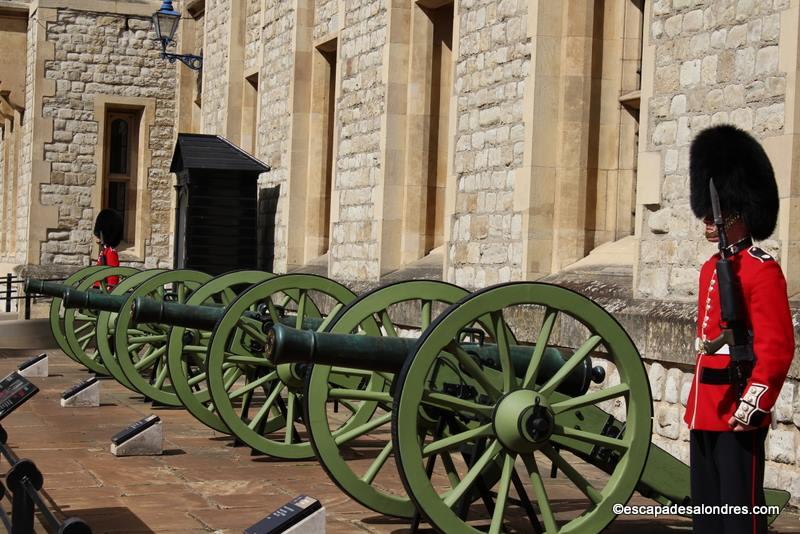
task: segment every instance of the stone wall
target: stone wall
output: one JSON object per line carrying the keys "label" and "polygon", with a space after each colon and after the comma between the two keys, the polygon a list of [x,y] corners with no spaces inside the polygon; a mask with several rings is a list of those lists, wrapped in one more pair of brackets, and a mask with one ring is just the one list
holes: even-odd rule
{"label": "stone wall", "polygon": [[[723,0],[699,4],[686,0],[653,2],[653,16],[647,28],[655,47],[654,95],[642,108],[649,115],[651,135],[645,141],[648,150],[660,153],[663,173],[645,179],[661,180],[661,204],[644,209],[641,237],[638,290],[642,296],[688,298],[695,294],[698,266],[714,252],[713,247],[702,239],[701,225],[693,219],[688,202],[688,164],[690,143],[695,134],[711,124],[732,123],[751,132],[760,139],[783,133],[786,92],[786,73],[779,71],[779,44],[781,11],[789,7],[788,0],[762,1]],[[760,245],[778,258],[779,242],[768,239]]]}
{"label": "stone wall", "polygon": [[251,69],[259,67],[258,62],[260,58],[261,42],[261,10],[262,0],[248,0],[245,21],[246,27],[245,48],[244,71],[248,73]]}
{"label": "stone wall", "polygon": [[203,93],[202,120],[202,132],[208,134],[226,135],[228,92],[229,82],[228,78],[231,13],[231,0],[207,0],[204,17],[205,29],[204,47],[203,51],[204,59],[202,78]]}
{"label": "stone wall", "polygon": [[17,221],[16,228],[16,263],[20,264],[28,261],[28,241],[27,237],[29,224],[30,198],[30,189],[32,169],[32,151],[34,128],[34,116],[30,111],[34,110],[34,86],[33,81],[35,76],[36,54],[35,44],[41,31],[45,31],[37,24],[29,23],[27,38],[26,85],[25,108],[29,112],[24,115],[23,122],[22,147],[18,155],[20,159],[19,172],[19,183],[17,187],[16,210]]}
{"label": "stone wall", "polygon": [[47,40],[55,45],[55,58],[45,63],[45,78],[55,80],[55,94],[42,99],[42,117],[54,119],[52,141],[44,144],[44,159],[51,164],[50,181],[34,192],[43,206],[58,206],[58,227],[48,229],[47,240],[41,244],[41,264],[87,265],[94,250],[92,232],[95,210],[101,199],[93,198],[98,174],[96,154],[103,140],[98,138],[98,123],[105,118],[96,116],[95,99],[102,95],[121,98],[142,97],[155,100],[155,123],[142,125],[149,133],[139,151],[149,151],[150,167],[138,170],[149,193],[150,204],[137,207],[138,214],[149,213],[151,228],[145,228],[144,257],[129,260],[149,266],[169,266],[171,257],[170,234],[172,178],[168,171],[172,151],[175,119],[175,70],[161,60],[156,49],[150,21],[144,17],[110,15],[59,9],[56,21],[47,26]]}
{"label": "stone wall", "polygon": [[315,0],[313,40],[315,41],[333,33],[337,31],[338,27],[338,12],[339,0]]}
{"label": "stone wall", "polygon": [[459,2],[459,24],[460,36],[454,82],[457,121],[454,169],[456,176],[456,202],[450,237],[447,280],[468,288],[476,288],[523,277],[521,232],[522,215],[514,212],[515,171],[522,166],[524,149],[523,100],[525,83],[531,57],[530,45],[527,34],[527,2],[476,0]]}
{"label": "stone wall", "polygon": [[259,204],[261,225],[259,243],[262,266],[277,272],[285,272],[287,256],[287,230],[286,226],[288,175],[290,156],[291,103],[292,79],[294,64],[294,55],[291,51],[296,22],[296,13],[292,2],[271,2],[266,6],[261,41],[263,62],[259,77],[260,118],[258,129],[257,156],[272,168],[260,178]]}
{"label": "stone wall", "polygon": [[384,46],[386,46],[388,14],[385,3],[371,0],[345,2],[344,25],[339,34],[339,63],[341,71],[341,93],[336,105],[338,117],[338,152],[335,156],[335,168],[333,194],[338,199],[338,218],[333,220],[330,248],[330,276],[340,280],[376,280],[380,277],[378,232],[379,222],[375,220],[376,200],[373,195],[381,173],[381,123],[385,108],[386,87],[383,77]]}

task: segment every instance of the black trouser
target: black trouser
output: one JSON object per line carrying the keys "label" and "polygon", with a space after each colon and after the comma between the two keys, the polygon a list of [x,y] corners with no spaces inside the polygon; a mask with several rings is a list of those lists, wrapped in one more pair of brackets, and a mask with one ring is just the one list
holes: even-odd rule
{"label": "black trouser", "polygon": [[[691,494],[691,505],[721,506],[726,505],[751,507],[765,504],[763,487],[764,473],[766,427],[754,431],[734,432],[723,432],[692,430],[690,434]],[[694,534],[767,534],[767,516],[747,514],[707,515],[693,515]]]}

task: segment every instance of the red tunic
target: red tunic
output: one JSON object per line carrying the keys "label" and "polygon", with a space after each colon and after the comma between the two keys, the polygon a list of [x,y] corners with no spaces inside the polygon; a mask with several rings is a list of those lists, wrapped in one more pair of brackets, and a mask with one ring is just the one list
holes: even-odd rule
{"label": "red tunic", "polygon": [[753,348],[756,362],[741,399],[737,399],[732,384],[705,384],[700,379],[703,368],[722,369],[728,367],[730,360],[728,345],[723,346],[716,354],[703,354],[700,342],[717,338],[721,333],[720,301],[717,285],[716,264],[720,256],[716,253],[703,266],[700,273],[697,330],[697,359],[694,378],[688,399],[685,420],[691,429],[715,431],[731,431],[728,421],[734,414],[742,423],[760,427],[769,426],[770,420],[769,413],[776,401],[792,361],[794,350],[794,331],[788,302],[786,282],[780,267],[773,258],[757,247],[750,247],[739,252],[730,258],[741,287],[748,327],[753,336]]}
{"label": "red tunic", "polygon": [[[97,265],[104,265],[112,267],[117,267],[120,265],[118,253],[115,249],[106,246],[102,246],[97,261]],[[105,280],[107,287],[112,288],[119,283],[119,276],[110,276]],[[99,288],[99,282],[94,285]]]}

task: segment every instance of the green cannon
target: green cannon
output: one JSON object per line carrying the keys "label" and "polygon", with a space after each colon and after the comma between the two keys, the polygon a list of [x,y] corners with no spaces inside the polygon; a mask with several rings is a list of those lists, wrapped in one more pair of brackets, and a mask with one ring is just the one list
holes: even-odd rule
{"label": "green cannon", "polygon": [[[313,366],[306,381],[305,405],[313,443],[320,457],[354,458],[358,454],[341,450],[344,442],[366,441],[375,453],[357,467],[343,467],[334,461],[324,466],[339,486],[359,501],[382,512],[409,518],[420,513],[442,532],[499,532],[514,527],[522,516],[542,532],[601,532],[615,516],[612,504],[627,502],[635,489],[660,503],[681,505],[690,502],[688,466],[650,442],[652,406],[646,372],[635,345],[613,317],[587,298],[561,287],[538,283],[513,283],[488,288],[457,301],[421,330],[418,340],[370,339],[363,324],[382,314],[378,304],[349,321],[336,320],[326,333],[295,332],[278,323],[269,328],[265,352],[276,366],[298,361]],[[330,407],[331,402],[377,403],[376,416],[342,435]],[[358,386],[350,390],[313,380],[317,367],[370,373],[364,377],[383,377],[382,387]],[[568,514],[553,507],[543,466],[564,476],[578,497],[571,499]],[[414,506],[410,510],[402,497],[377,487],[376,474],[393,460]],[[590,366],[590,358],[603,359],[609,377],[599,388],[585,377],[604,378]],[[789,500],[788,492],[767,489],[767,503],[783,507]],[[463,332],[482,330],[488,342],[481,346]],[[569,350],[557,349],[569,338],[579,340]],[[391,442],[386,431],[374,431],[391,422]],[[577,372],[576,388],[565,387]],[[575,465],[584,462],[590,467],[578,470]],[[339,325],[342,334],[328,333]]]}
{"label": "green cannon", "polygon": [[[168,301],[162,304],[135,298],[129,311],[134,322],[152,321],[171,326],[168,342],[168,368],[175,392],[189,412],[214,430],[232,434],[256,451],[280,458],[307,458],[313,455],[312,446],[296,426],[304,424],[301,409],[303,380],[295,366],[272,366],[262,354],[266,337],[262,327],[265,322],[286,323],[300,329],[323,329],[330,321],[355,295],[342,285],[323,277],[306,274],[291,274],[279,276],[243,271],[223,275],[196,290],[183,307]],[[212,393],[210,382],[219,381],[216,397]],[[208,306],[218,296],[223,306]],[[238,291],[228,294],[233,283],[240,286]]]}
{"label": "green cannon", "polygon": [[137,269],[126,267],[89,266],[77,271],[61,283],[57,283],[31,279],[26,280],[25,289],[26,293],[44,295],[52,297],[49,316],[52,333],[60,349],[69,357],[96,373],[104,375],[109,374],[102,361],[96,342],[97,314],[91,311],[64,308],[62,296],[65,290],[88,291],[96,286],[98,292],[106,294],[115,291],[104,282],[110,277],[115,277],[124,283],[129,279],[143,279],[151,275],[152,271],[139,272]]}

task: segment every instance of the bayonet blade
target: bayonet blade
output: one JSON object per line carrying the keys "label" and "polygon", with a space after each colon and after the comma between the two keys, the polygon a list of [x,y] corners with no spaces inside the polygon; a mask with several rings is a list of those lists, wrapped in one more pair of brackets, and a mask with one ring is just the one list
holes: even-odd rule
{"label": "bayonet blade", "polygon": [[715,225],[719,227],[724,224],[723,218],[720,205],[720,201],[717,189],[716,188],[713,179],[710,179],[709,183],[710,193],[710,197],[712,209],[714,220]]}

